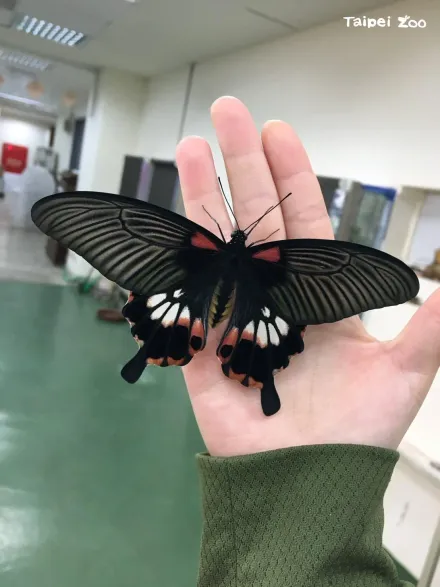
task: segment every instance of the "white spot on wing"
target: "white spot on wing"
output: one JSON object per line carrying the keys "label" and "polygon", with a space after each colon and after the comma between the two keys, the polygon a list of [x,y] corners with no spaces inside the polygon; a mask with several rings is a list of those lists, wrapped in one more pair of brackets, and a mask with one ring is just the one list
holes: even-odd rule
{"label": "white spot on wing", "polygon": [[165,327],[173,325],[175,321],[180,307],[178,303],[177,303],[173,305],[172,305],[170,309],[167,312],[162,321],[162,323]]}
{"label": "white spot on wing", "polygon": [[167,294],[155,294],[148,299],[147,304],[148,307],[154,307],[161,303],[162,302],[167,298]]}
{"label": "white spot on wing", "polygon": [[288,325],[284,320],[279,317],[275,317],[275,322],[281,335],[284,336],[286,336],[289,330],[289,326]]}
{"label": "white spot on wing", "polygon": [[158,308],[151,314],[151,318],[152,320],[156,320],[161,319],[165,311],[171,306],[171,302],[167,302],[167,303],[163,305]]}
{"label": "white spot on wing", "polygon": [[185,307],[182,311],[180,315],[179,319],[186,319],[190,320],[190,315],[189,308],[187,307]]}
{"label": "white spot on wing", "polygon": [[262,310],[262,313],[264,317],[268,318],[270,315],[270,310],[266,307],[265,306]]}
{"label": "white spot on wing", "polygon": [[258,344],[262,347],[266,347],[268,343],[268,339],[267,330],[265,325],[264,322],[260,322],[258,328],[257,332],[257,336]]}
{"label": "white spot on wing", "polygon": [[255,327],[253,322],[252,321],[245,327],[244,332],[245,332],[250,335],[253,335],[255,330]]}
{"label": "white spot on wing", "polygon": [[278,334],[273,324],[268,324],[268,326],[270,342],[275,345],[279,345],[280,341],[279,335]]}
{"label": "white spot on wing", "polygon": [[182,289],[178,289],[180,290],[175,291],[173,295],[175,297],[173,298],[178,298],[182,296],[183,294],[183,293]]}

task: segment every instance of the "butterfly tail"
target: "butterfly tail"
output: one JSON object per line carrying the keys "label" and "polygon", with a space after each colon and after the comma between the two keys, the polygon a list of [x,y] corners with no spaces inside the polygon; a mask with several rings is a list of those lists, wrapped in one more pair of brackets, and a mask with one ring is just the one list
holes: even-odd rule
{"label": "butterfly tail", "polygon": [[266,416],[271,416],[275,414],[280,410],[281,404],[279,396],[276,390],[273,377],[265,382],[261,390],[261,404],[263,412]]}
{"label": "butterfly tail", "polygon": [[147,355],[145,347],[139,349],[138,353],[122,368],[121,373],[122,378],[128,383],[133,384],[138,381],[147,365]]}

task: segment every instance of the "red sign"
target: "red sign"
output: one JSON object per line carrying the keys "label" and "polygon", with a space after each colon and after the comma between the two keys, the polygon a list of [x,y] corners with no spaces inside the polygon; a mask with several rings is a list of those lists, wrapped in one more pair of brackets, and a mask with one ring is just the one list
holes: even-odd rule
{"label": "red sign", "polygon": [[20,174],[25,170],[27,166],[28,154],[28,148],[23,146],[16,145],[7,143],[4,143],[2,149],[2,165],[5,172]]}

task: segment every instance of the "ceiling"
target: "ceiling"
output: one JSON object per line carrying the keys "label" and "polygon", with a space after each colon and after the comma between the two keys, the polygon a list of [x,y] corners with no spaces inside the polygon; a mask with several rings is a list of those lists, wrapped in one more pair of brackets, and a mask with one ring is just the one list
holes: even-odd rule
{"label": "ceiling", "polygon": [[[389,4],[390,0],[299,0],[162,0],[129,0],[0,0],[0,7],[16,3],[13,12],[22,12],[85,33],[90,38],[79,46],[70,48],[5,27],[0,27],[0,44],[71,63],[94,68],[108,66],[126,70],[148,76],[175,68],[186,63],[197,61],[270,40],[349,15],[361,14],[370,9]],[[7,22],[12,12],[2,11],[1,22]]]}
{"label": "ceiling", "polygon": [[[90,90],[94,82],[94,74],[90,71],[62,63],[51,61],[46,71],[40,71],[22,64],[13,62],[1,58],[3,47],[0,46],[0,74],[4,80],[0,87],[0,104],[17,108],[31,114],[55,117],[59,111],[67,110],[63,105],[63,97],[66,92],[74,92],[76,97],[75,111],[81,114],[85,111]],[[26,86],[33,81],[37,81],[41,83],[44,89],[43,95],[36,99],[31,97]],[[13,51],[12,56],[17,55]]]}

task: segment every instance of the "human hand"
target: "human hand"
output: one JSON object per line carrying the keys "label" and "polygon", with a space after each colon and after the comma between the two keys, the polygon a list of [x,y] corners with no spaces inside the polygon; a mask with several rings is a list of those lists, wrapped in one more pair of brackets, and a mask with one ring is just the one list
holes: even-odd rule
{"label": "human hand", "polygon": [[[440,364],[440,288],[417,312],[405,329],[394,341],[380,342],[369,335],[358,316],[332,324],[308,327],[304,338],[305,351],[292,359],[289,367],[275,377],[275,384],[281,399],[281,411],[269,418],[262,414],[259,391],[245,388],[223,375],[215,352],[222,333],[222,327],[210,331],[207,346],[183,370],[196,418],[209,453],[214,456],[242,455],[302,445],[321,444],[361,444],[396,449],[423,402]],[[272,240],[299,238],[334,239],[333,233],[319,185],[302,144],[289,125],[280,121],[267,122],[260,136],[246,107],[237,98],[223,97],[214,103],[211,110],[213,123],[225,162],[236,215],[241,226],[247,226],[291,191],[292,196],[265,218],[254,231],[255,239],[264,238],[276,229],[280,229]],[[227,240],[233,230],[218,183],[210,147],[203,138],[187,137],[177,147],[177,162],[187,217],[214,232],[212,224],[202,208],[203,204],[220,224]]]}

